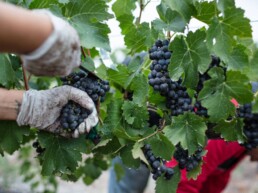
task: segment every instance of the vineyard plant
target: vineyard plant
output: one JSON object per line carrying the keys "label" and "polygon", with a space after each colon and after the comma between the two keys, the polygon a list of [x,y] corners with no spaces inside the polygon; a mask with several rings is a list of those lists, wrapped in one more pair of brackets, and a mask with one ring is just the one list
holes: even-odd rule
{"label": "vineyard plant", "polygon": [[[155,193],[175,193],[180,179],[182,170],[186,170],[188,179],[196,179],[201,172],[207,141],[220,138],[230,142],[236,141],[250,150],[258,145],[257,121],[258,105],[257,95],[252,89],[252,82],[258,81],[258,48],[253,39],[250,20],[245,17],[244,10],[236,6],[234,0],[161,0],[155,11],[159,17],[150,22],[143,22],[142,17],[151,0],[45,0],[9,0],[8,2],[30,9],[47,9],[56,15],[68,21],[79,33],[81,44],[81,67],[66,77],[37,77],[23,72],[22,59],[14,54],[0,54],[0,86],[9,89],[34,89],[41,90],[67,84],[84,90],[90,94],[97,108],[100,123],[87,134],[75,139],[71,139],[44,132],[39,132],[37,128],[19,127],[15,121],[0,121],[0,154],[3,156],[17,152],[22,163],[21,173],[26,181],[31,182],[31,188],[35,191],[40,184],[45,184],[44,193],[57,192],[57,178],[75,182],[81,179],[88,186],[110,167],[112,159],[119,156],[128,168],[137,168],[143,163],[149,168],[156,183]],[[111,19],[117,19],[126,47],[124,53],[132,58],[128,64],[119,63],[114,59],[108,34],[112,31],[106,22]],[[61,126],[72,130],[77,126],[73,120],[81,121],[77,116],[87,116],[87,111],[69,116],[64,108],[60,114]],[[194,19],[203,23],[203,27],[193,30],[189,29],[189,23]],[[115,165],[118,180],[123,176],[122,166]],[[104,61],[103,56],[110,55],[113,64],[109,67]],[[77,104],[71,103],[66,106],[67,112],[72,108],[81,111]],[[173,159],[176,164],[171,168],[166,163]],[[73,118],[70,122],[68,116]]]}

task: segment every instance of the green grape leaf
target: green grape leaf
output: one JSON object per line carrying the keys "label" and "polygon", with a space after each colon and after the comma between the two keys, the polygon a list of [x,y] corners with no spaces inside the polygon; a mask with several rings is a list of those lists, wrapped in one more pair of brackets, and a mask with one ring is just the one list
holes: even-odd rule
{"label": "green grape leaf", "polygon": [[154,28],[160,29],[164,29],[167,31],[183,32],[185,28],[186,24],[186,23],[183,17],[177,12],[172,10],[165,4],[161,2],[161,4],[157,6],[157,11],[159,14],[161,20],[157,19],[153,21],[154,26],[157,26]]}
{"label": "green grape leaf", "polygon": [[225,10],[225,12],[224,17],[218,18],[219,17],[214,17],[207,32],[207,44],[208,48],[212,51],[219,57],[225,61],[232,51],[232,47],[234,43],[234,38],[235,36],[242,37],[252,37],[251,31],[252,32],[250,24],[250,20],[244,17],[244,12],[242,9],[238,8],[229,8]]}
{"label": "green grape leaf", "polygon": [[155,138],[151,138],[149,141],[149,143],[151,146],[152,152],[153,152],[155,156],[160,157],[166,160],[171,160],[172,157],[175,149],[174,145],[170,142],[166,136],[162,135],[160,135],[160,139]]}
{"label": "green grape leaf", "polygon": [[249,65],[248,57],[246,53],[245,52],[246,47],[239,45],[235,47],[228,57],[227,61],[225,62],[229,65],[228,66],[227,70],[233,69],[234,70],[240,70],[244,68]]}
{"label": "green grape leaf", "polygon": [[218,5],[217,5],[219,10],[222,12],[224,12],[226,9],[231,8],[235,8],[235,0],[220,0],[218,1]]}
{"label": "green grape leaf", "polygon": [[107,73],[109,80],[114,82],[118,84],[124,88],[125,90],[126,88],[127,83],[126,83],[128,80],[128,78],[130,75],[129,71],[127,67],[128,66],[122,65],[118,65],[117,68],[117,70],[112,69],[108,69],[107,72]]}
{"label": "green grape leaf", "polygon": [[82,66],[88,70],[88,71],[93,72],[94,72],[95,68],[94,61],[93,62],[92,58],[88,57],[86,57],[84,61],[81,62],[81,66]]}
{"label": "green grape leaf", "polygon": [[8,55],[2,54],[0,54],[0,84],[6,87],[10,88],[11,85],[15,84],[15,73],[12,67],[12,65],[9,59]]}
{"label": "green grape leaf", "polygon": [[213,94],[212,97],[210,97],[202,101],[202,105],[206,108],[208,109],[208,115],[211,117],[209,118],[212,122],[216,122],[222,119],[226,119],[229,115],[233,115],[235,111],[235,109],[234,105],[230,102],[229,98],[222,93],[216,92],[218,93]]}
{"label": "green grape leaf", "polygon": [[202,73],[206,71],[210,63],[211,59],[205,43],[204,41],[206,36],[205,32],[200,30],[195,31],[197,32],[189,32],[187,37],[181,36],[177,36],[170,44],[170,48],[173,52],[168,69],[170,76],[173,80],[178,80],[184,74],[184,79],[183,84],[188,87],[194,89],[198,82],[199,77],[198,70]]}
{"label": "green grape leaf", "polygon": [[253,81],[258,81],[258,75],[257,77],[258,71],[258,50],[257,48],[254,52],[249,64],[249,66],[244,69],[243,72],[245,72],[252,82]]}
{"label": "green grape leaf", "polygon": [[207,1],[200,2],[196,1],[195,4],[195,6],[197,10],[197,14],[195,16],[197,19],[207,24],[209,24],[211,23],[211,19],[215,16],[217,15],[218,11],[216,6],[216,2],[215,1],[209,2],[205,2]]}
{"label": "green grape leaf", "polygon": [[119,18],[119,17],[127,14],[132,12],[136,7],[136,1],[134,0],[117,0],[117,2],[116,0],[112,6],[112,9],[114,12],[117,18]]}
{"label": "green grape leaf", "polygon": [[117,182],[121,180],[125,174],[125,170],[121,164],[117,163],[115,164],[114,165],[114,170],[116,174],[116,180]]}
{"label": "green grape leaf", "polygon": [[198,98],[201,102],[204,107],[208,109],[208,113],[210,121],[217,122],[223,119],[227,119],[229,115],[234,115],[235,111],[235,107],[230,100],[233,98],[237,100],[241,104],[252,102],[253,96],[251,89],[251,86],[247,77],[238,71],[228,71],[226,74],[227,79],[223,78],[223,70],[218,68],[214,68],[210,70],[209,74],[212,74],[212,78],[204,83],[204,87],[199,94]]}
{"label": "green grape leaf", "polygon": [[94,148],[93,151],[94,152],[101,154],[111,154],[117,152],[119,149],[120,151],[121,145],[118,139],[119,138],[114,137],[110,140],[107,141],[109,142],[104,145],[100,146]]}
{"label": "green grape leaf", "polygon": [[140,142],[136,142],[133,147],[132,151],[132,155],[134,159],[138,159],[138,158],[146,163],[148,163],[148,162],[145,157],[143,151],[142,152],[143,143]]}
{"label": "green grape leaf", "polygon": [[85,165],[83,167],[83,175],[84,173],[83,182],[87,185],[89,185],[93,183],[94,181],[95,180],[100,176],[102,171],[100,167],[97,164],[96,166],[95,159],[93,158],[89,158],[85,161]]}
{"label": "green grape leaf", "polygon": [[131,49],[131,54],[137,53],[147,49],[152,46],[153,42],[157,39],[158,35],[158,32],[154,29],[153,28],[151,29],[148,23],[144,22],[140,24],[139,24],[137,28],[133,27],[125,34],[125,39],[124,37],[125,43],[128,49]]}
{"label": "green grape leaf", "polygon": [[166,126],[164,130],[165,136],[175,145],[179,143],[179,141],[184,149],[188,149],[189,153],[189,154],[193,154],[195,152],[199,145],[204,146],[206,137],[205,132],[207,128],[206,124],[204,123],[202,118],[194,114],[190,113],[185,113],[185,114],[174,117],[174,118],[171,125]]}
{"label": "green grape leaf", "polygon": [[221,133],[222,138],[226,141],[239,141],[237,142],[242,143],[246,140],[245,139],[243,132],[243,124],[244,126],[243,120],[239,119],[235,119],[230,121],[224,121],[226,120],[221,121],[213,128],[215,132],[220,133]]}
{"label": "green grape leaf", "polygon": [[120,22],[119,26],[121,29],[121,31],[122,35],[126,35],[132,28],[136,28],[135,27],[133,24],[134,16],[132,15],[126,14],[121,16],[120,16],[116,19]]}
{"label": "green grape leaf", "polygon": [[123,162],[127,167],[132,168],[139,168],[140,164],[141,163],[139,158],[137,158],[135,159],[132,154],[133,146],[133,144],[127,144],[120,152],[120,156]]}
{"label": "green grape leaf", "polygon": [[86,151],[85,137],[81,137],[77,139],[70,139],[58,136],[49,133],[43,132],[38,133],[38,138],[40,143],[43,148],[46,148],[42,157],[43,162],[42,165],[42,175],[47,176],[51,175],[56,172],[66,173],[67,171],[68,170],[74,172],[77,166],[78,166],[78,162],[82,160],[82,153]]}
{"label": "green grape leaf", "polygon": [[108,132],[112,132],[120,128],[121,127],[122,115],[122,110],[121,110],[123,103],[122,99],[115,98],[117,99],[113,99],[108,106],[107,113],[108,115],[104,121],[104,126],[106,131],[107,130]]}
{"label": "green grape leaf", "polygon": [[164,0],[164,1],[172,10],[176,11],[184,18],[187,23],[190,21],[192,15],[195,15],[196,11],[196,10],[193,4],[192,5],[192,0],[186,0],[182,1],[174,0]]}
{"label": "green grape leaf", "polygon": [[110,30],[107,24],[103,23],[103,21],[112,18],[112,15],[107,12],[107,6],[105,2],[101,0],[71,0],[70,2],[64,5],[63,10],[64,15],[75,29],[77,30],[80,37],[81,43],[83,47],[88,48],[99,47],[110,51],[109,39],[108,38],[108,33],[110,33]]}
{"label": "green grape leaf", "polygon": [[38,0],[34,0],[34,2],[33,0],[29,6],[30,9],[37,9],[48,8],[53,5],[58,4],[58,1],[56,0],[43,0],[45,1]]}
{"label": "green grape leaf", "polygon": [[156,193],[176,193],[176,192],[178,185],[179,181],[180,183],[181,173],[178,167],[175,167],[174,169],[175,173],[171,179],[169,180],[164,179],[163,177],[159,177],[157,180],[155,190]]}
{"label": "green grape leaf", "polygon": [[149,87],[147,77],[142,74],[137,75],[132,81],[131,87],[130,87],[133,92],[133,102],[139,106],[142,106],[146,104],[146,100],[148,95],[149,89]]}
{"label": "green grape leaf", "polygon": [[25,126],[19,127],[15,121],[2,121],[4,120],[0,121],[0,133],[1,131],[0,140],[0,150],[8,153],[11,154],[20,148],[21,145],[23,141],[24,136],[26,135],[28,136],[30,132],[30,131],[29,127]]}
{"label": "green grape leaf", "polygon": [[122,107],[123,112],[123,116],[125,120],[126,120],[128,124],[132,125],[133,128],[138,129],[142,129],[146,124],[149,117],[148,111],[146,106],[139,106],[135,103],[132,101],[125,101]]}
{"label": "green grape leaf", "polygon": [[133,28],[135,28],[134,23],[133,25],[134,17],[132,13],[132,9],[133,11],[136,7],[135,0],[118,0],[113,4],[112,9],[116,16],[116,17],[120,24],[119,25],[120,29],[121,27],[121,32],[124,36],[125,35]]}

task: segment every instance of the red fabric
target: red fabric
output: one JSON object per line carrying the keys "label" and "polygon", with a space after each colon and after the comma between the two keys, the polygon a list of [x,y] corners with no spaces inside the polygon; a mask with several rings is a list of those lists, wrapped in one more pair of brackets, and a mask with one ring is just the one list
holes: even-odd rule
{"label": "red fabric", "polygon": [[177,193],[220,193],[226,186],[229,180],[231,171],[234,169],[237,163],[229,169],[221,169],[217,167],[227,160],[233,157],[239,157],[238,163],[245,155],[245,148],[241,147],[237,142],[226,142],[223,140],[209,140],[205,150],[209,150],[206,155],[203,159],[204,162],[202,166],[202,172],[197,178],[197,180],[188,180],[186,177],[186,172],[184,171],[181,172],[182,176],[178,188]]}

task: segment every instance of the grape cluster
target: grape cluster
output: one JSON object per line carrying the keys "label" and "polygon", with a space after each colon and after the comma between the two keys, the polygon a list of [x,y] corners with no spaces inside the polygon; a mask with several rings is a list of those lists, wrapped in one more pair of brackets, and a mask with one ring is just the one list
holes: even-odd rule
{"label": "grape cluster", "polygon": [[191,111],[194,109],[191,105],[192,101],[187,92],[186,87],[182,86],[182,80],[180,79],[177,81],[172,81],[169,75],[168,71],[168,67],[172,53],[172,52],[168,50],[169,40],[157,40],[154,44],[149,51],[149,57],[152,61],[150,67],[151,73],[148,75],[149,83],[154,89],[156,91],[160,92],[161,95],[166,97],[167,102],[167,106],[172,112],[172,116],[176,116],[182,114],[186,111]]}
{"label": "grape cluster", "polygon": [[193,155],[189,155],[188,152],[188,150],[184,150],[181,146],[182,145],[176,145],[176,149],[174,154],[174,158],[178,161],[179,165],[179,168],[182,169],[186,168],[186,171],[190,171],[194,169],[198,166],[202,159],[202,155],[203,149],[202,147],[198,147],[198,148],[194,154]]}
{"label": "grape cluster", "polygon": [[45,150],[45,148],[42,148],[40,145],[39,141],[34,141],[32,145],[36,150],[36,153],[37,151],[38,155],[41,155]]}
{"label": "grape cluster", "polygon": [[[69,85],[79,89],[86,92],[97,105],[97,103],[100,97],[101,102],[102,101],[103,101],[107,92],[108,92],[110,88],[109,83],[108,81],[101,80],[95,77],[91,77],[86,73],[82,71],[80,71],[76,73],[71,73],[71,74],[65,77],[61,78],[63,85]],[[74,101],[69,101],[63,108],[61,111],[60,117],[60,121],[62,128],[67,129],[65,130],[71,131],[75,130],[91,113],[88,109],[83,108],[79,105],[73,102]]]}
{"label": "grape cluster", "polygon": [[245,104],[240,106],[237,110],[237,113],[238,117],[243,118],[249,118],[249,119],[253,118],[252,109],[252,105],[250,102],[249,104]]}
{"label": "grape cluster", "polygon": [[143,147],[143,151],[145,156],[148,161],[149,165],[150,164],[152,176],[155,181],[156,179],[162,175],[164,175],[164,178],[167,180],[171,179],[172,176],[173,178],[174,172],[173,168],[170,168],[165,165],[165,160],[164,160],[159,157],[155,157],[153,153],[149,144],[147,144]]}
{"label": "grape cluster", "polygon": [[110,88],[109,83],[108,81],[98,79],[98,78],[90,76],[86,73],[82,71],[81,71],[77,73],[73,73],[65,77],[61,78],[62,82],[63,80],[63,85],[69,85],[79,89],[86,92],[91,98],[95,103],[98,102],[98,99],[104,100],[106,92],[108,92]]}
{"label": "grape cluster", "polygon": [[251,103],[249,104],[245,104],[240,106],[237,111],[237,116],[244,119],[244,124],[243,131],[246,137],[247,137],[247,141],[244,143],[240,145],[243,145],[246,149],[250,150],[257,147],[258,145],[258,114],[252,113],[252,105]]}
{"label": "grape cluster", "polygon": [[74,131],[79,125],[79,124],[83,122],[91,113],[88,109],[82,108],[79,104],[72,102],[74,101],[70,101],[62,108],[61,113],[60,123],[63,129]]}
{"label": "grape cluster", "polygon": [[253,114],[252,118],[245,118],[244,121],[244,133],[247,138],[247,140],[246,142],[242,144],[246,149],[250,150],[257,147],[258,145],[258,114]]}

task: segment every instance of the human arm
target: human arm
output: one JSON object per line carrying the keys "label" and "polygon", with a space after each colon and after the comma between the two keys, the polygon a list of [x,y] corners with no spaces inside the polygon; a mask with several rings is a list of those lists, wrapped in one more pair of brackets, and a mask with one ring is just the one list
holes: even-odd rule
{"label": "human arm", "polygon": [[0,89],[0,120],[16,120],[19,110],[21,104],[24,91],[14,90],[12,90]]}
{"label": "human arm", "polygon": [[53,15],[50,11],[44,10],[35,10],[33,11],[22,9],[6,3],[0,2],[0,24],[1,28],[0,33],[0,52],[9,52],[21,55],[25,68],[31,73],[40,76],[64,76],[70,74],[74,68],[80,66],[80,42],[79,37],[76,31],[69,23],[62,19]]}
{"label": "human arm", "polygon": [[41,45],[47,38],[51,33],[53,29],[50,19],[47,15],[34,13],[34,12],[9,4],[0,1],[0,26],[2,26],[0,32],[0,52],[7,52],[21,54],[29,54]]}
{"label": "human arm", "polygon": [[[82,134],[88,132],[92,127],[96,125],[98,121],[97,112],[94,103],[90,97],[85,92],[70,86],[62,86],[51,89],[39,91],[34,90],[24,91],[7,90],[1,89],[0,92],[0,120],[16,120],[19,126],[26,125],[50,132],[59,134],[66,137],[78,137],[79,133]],[[88,109],[91,113],[79,126],[73,133],[66,132],[63,128],[60,127],[60,122],[59,118],[61,110],[69,101],[73,101],[78,104],[84,108]]]}

